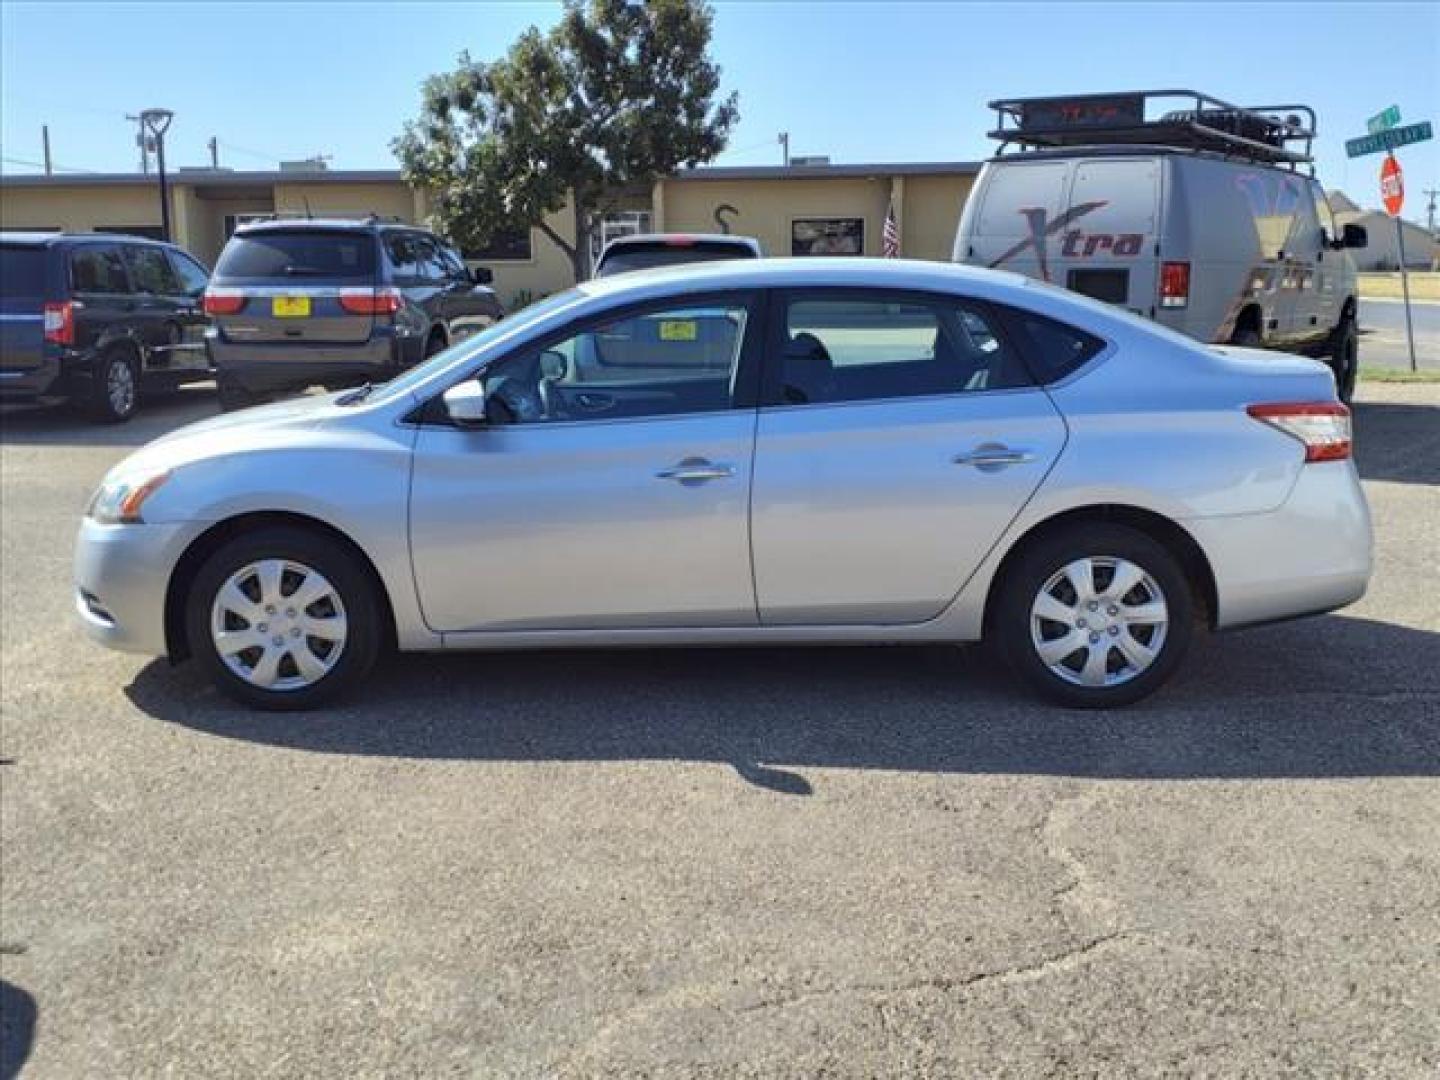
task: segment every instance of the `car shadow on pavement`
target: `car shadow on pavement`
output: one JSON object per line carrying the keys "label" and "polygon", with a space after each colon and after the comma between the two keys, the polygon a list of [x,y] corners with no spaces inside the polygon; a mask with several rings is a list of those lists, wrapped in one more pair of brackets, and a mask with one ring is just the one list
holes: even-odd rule
{"label": "car shadow on pavement", "polygon": [[1432,405],[1395,402],[1356,402],[1352,405],[1355,440],[1354,452],[1357,469],[1363,479],[1440,486],[1440,404]]}
{"label": "car shadow on pavement", "polygon": [[93,423],[78,410],[65,405],[35,406],[6,406],[0,413],[0,445],[44,445],[98,447],[138,447],[183,425],[218,414],[218,405],[213,386],[204,385],[145,395],[131,420],[120,424]]}
{"label": "car shadow on pavement", "polygon": [[454,760],[680,760],[730,763],[748,782],[792,794],[808,794],[809,782],[788,770],[809,767],[1146,778],[1429,776],[1440,774],[1440,634],[1361,619],[1329,616],[1207,638],[1173,687],[1137,707],[1113,712],[1070,711],[1034,702],[997,671],[985,650],[950,646],[475,653],[394,657],[384,664],[359,699],[313,714],[265,714],[236,707],[212,689],[192,666],[156,661],[141,669],[126,692],[135,705],[154,717],[213,735],[323,753]]}
{"label": "car shadow on pavement", "polygon": [[14,1080],[28,1058],[33,1044],[36,1026],[37,1008],[34,998],[24,990],[8,981],[0,980],[0,1080]]}

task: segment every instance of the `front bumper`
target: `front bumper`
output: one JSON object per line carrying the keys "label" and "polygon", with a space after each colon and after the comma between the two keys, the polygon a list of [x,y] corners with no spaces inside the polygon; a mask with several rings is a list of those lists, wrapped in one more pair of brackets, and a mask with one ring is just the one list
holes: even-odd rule
{"label": "front bumper", "polygon": [[91,639],[116,650],[160,656],[166,654],[165,611],[166,594],[174,567],[188,546],[205,528],[204,523],[187,522],[172,524],[103,525],[86,518],[82,523],[77,537],[74,561],[75,604],[81,624]]}
{"label": "front bumper", "polygon": [[1369,510],[1352,461],[1306,464],[1287,501],[1273,512],[1184,520],[1183,524],[1207,554],[1217,584],[1217,628],[1230,628],[1333,610],[1362,598],[1372,572],[1373,540]]}

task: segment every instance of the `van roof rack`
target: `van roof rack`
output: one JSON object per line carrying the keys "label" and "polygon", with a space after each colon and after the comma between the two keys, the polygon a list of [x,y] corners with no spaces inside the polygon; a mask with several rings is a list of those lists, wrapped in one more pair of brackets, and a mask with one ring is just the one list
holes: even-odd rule
{"label": "van roof rack", "polygon": [[999,100],[988,103],[997,112],[997,126],[988,135],[1001,143],[1000,154],[1010,146],[1032,149],[1106,145],[1144,145],[1195,151],[1207,151],[1262,163],[1295,166],[1312,163],[1311,149],[1316,133],[1315,111],[1306,105],[1238,106],[1195,90],[1173,89]]}

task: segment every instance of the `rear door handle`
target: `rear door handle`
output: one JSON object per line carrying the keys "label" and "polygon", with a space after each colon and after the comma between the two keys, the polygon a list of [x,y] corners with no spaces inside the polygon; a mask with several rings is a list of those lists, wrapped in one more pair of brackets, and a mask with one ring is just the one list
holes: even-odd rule
{"label": "rear door handle", "polygon": [[686,458],[676,465],[656,473],[656,478],[675,481],[685,484],[696,484],[714,480],[733,477],[735,472],[733,466],[722,463],[712,463],[702,458]]}
{"label": "rear door handle", "polygon": [[952,460],[954,464],[974,467],[983,471],[996,471],[1012,465],[1029,463],[1035,459],[1033,452],[1022,448],[1011,448],[1000,444],[988,443],[977,447],[972,451],[955,456]]}

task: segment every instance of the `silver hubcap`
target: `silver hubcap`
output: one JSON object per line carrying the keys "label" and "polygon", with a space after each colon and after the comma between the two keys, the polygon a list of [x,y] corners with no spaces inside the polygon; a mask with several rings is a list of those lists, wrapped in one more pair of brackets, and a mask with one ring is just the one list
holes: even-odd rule
{"label": "silver hubcap", "polygon": [[134,405],[135,389],[134,375],[128,363],[117,361],[109,366],[107,377],[107,395],[112,409],[118,414],[122,415],[129,412]]}
{"label": "silver hubcap", "polygon": [[1137,565],[1121,558],[1097,556],[1075,560],[1052,576],[1038,592],[1031,610],[1031,638],[1038,655],[1054,674],[1068,682],[1087,687],[1117,686],[1136,678],[1153,664],[1163,647],[1168,626],[1168,611],[1164,595],[1154,578]]}
{"label": "silver hubcap", "polygon": [[338,592],[320,572],[292,560],[272,559],[249,564],[233,573],[220,588],[212,604],[211,635],[216,651],[232,672],[249,683],[268,690],[287,691],[309,687],[327,675],[341,657],[347,637],[346,613]]}

